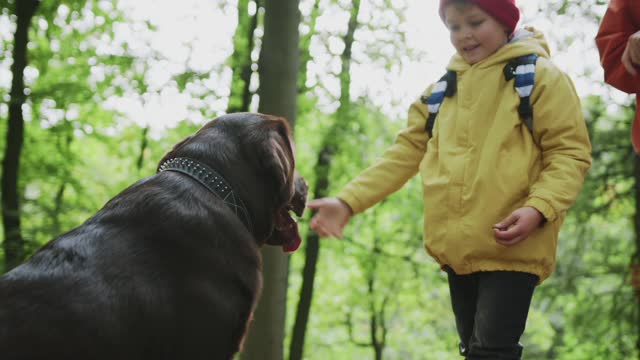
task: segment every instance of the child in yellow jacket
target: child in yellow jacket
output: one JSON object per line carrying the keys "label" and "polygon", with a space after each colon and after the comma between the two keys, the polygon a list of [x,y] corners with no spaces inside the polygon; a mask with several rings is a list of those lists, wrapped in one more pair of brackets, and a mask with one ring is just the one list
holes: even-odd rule
{"label": "child in yellow jacket", "polygon": [[[319,235],[340,237],[350,217],[367,209],[398,189],[419,171],[422,177],[424,202],[424,247],[448,274],[452,306],[460,339],[460,353],[468,359],[520,359],[522,350],[519,340],[524,330],[534,288],[552,273],[555,265],[558,233],[568,209],[575,200],[591,162],[591,148],[578,97],[570,79],[550,62],[548,46],[542,34],[531,28],[515,31],[520,14],[514,0],[440,0],[440,15],[450,32],[450,38],[456,52],[446,69],[455,76],[455,90],[441,102],[434,122],[427,127],[430,107],[420,100],[411,105],[408,116],[408,126],[398,134],[395,142],[376,163],[361,173],[333,198],[316,199],[308,207],[318,210],[310,225]],[[522,101],[514,86],[514,80],[504,76],[504,67],[514,59],[536,54],[534,89],[527,98],[533,111],[531,130],[518,112]],[[423,99],[440,90],[438,83],[427,89]]]}

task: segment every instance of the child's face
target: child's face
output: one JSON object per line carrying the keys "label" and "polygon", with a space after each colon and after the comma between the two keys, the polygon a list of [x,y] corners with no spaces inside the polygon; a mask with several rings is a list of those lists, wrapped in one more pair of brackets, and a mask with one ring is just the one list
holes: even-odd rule
{"label": "child's face", "polygon": [[462,58],[468,63],[472,65],[486,58],[494,53],[502,46],[508,42],[507,28],[479,7],[473,4],[451,4],[444,8],[444,15],[447,26],[450,32],[450,38],[453,45]]}

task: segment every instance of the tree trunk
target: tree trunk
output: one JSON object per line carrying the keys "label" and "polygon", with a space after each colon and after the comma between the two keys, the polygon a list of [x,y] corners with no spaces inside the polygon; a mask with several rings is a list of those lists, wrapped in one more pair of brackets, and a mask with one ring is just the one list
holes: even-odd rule
{"label": "tree trunk", "polygon": [[372,253],[371,265],[368,270],[367,290],[368,290],[370,317],[370,321],[369,325],[370,329],[370,342],[373,349],[375,360],[383,360],[383,354],[386,344],[386,340],[387,330],[386,325],[385,312],[388,300],[388,295],[385,295],[379,310],[376,307],[376,298],[375,279],[378,263],[377,257],[380,252],[379,244],[379,240],[376,236]]}
{"label": "tree trunk", "polygon": [[148,141],[149,143],[148,135],[149,131],[149,127],[147,124],[141,131],[140,144],[140,148],[138,158],[136,162],[136,169],[140,174],[143,167],[145,159],[145,153],[148,147]]}
{"label": "tree trunk", "polygon": [[370,321],[369,325],[371,342],[371,347],[373,348],[374,356],[374,360],[382,360],[383,356],[384,347],[384,343],[379,339],[378,333],[379,323],[378,314],[375,305],[375,275],[373,272],[368,280],[368,293],[370,301]]}
{"label": "tree trunk", "polygon": [[[351,80],[350,76],[351,54],[355,31],[358,25],[357,20],[361,0],[354,0],[347,32],[344,38],[345,47],[341,58],[342,64],[340,78],[341,89],[340,104],[334,124],[323,140],[323,144],[315,167],[316,186],[313,192],[315,198],[320,198],[328,195],[329,185],[329,176],[333,155],[337,150],[337,145],[346,137],[344,133],[350,118],[350,88]],[[313,290],[319,252],[319,236],[314,232],[309,232],[305,241],[305,264],[303,270],[303,281],[300,292],[298,305],[292,335],[289,358],[291,360],[301,360],[303,356],[303,351],[307,325],[313,296]]]}
{"label": "tree trunk", "polygon": [[[293,128],[295,123],[297,88],[296,90],[299,56],[298,50],[299,38],[298,28],[300,16],[298,6],[298,0],[265,0],[264,33],[259,62],[260,85],[259,90],[260,101],[259,112],[285,117]],[[262,249],[264,285],[261,298],[258,304],[241,359],[246,360],[282,360],[287,296],[289,259],[279,248],[266,246]]]}
{"label": "tree trunk", "polygon": [[257,26],[260,1],[256,0],[256,11],[254,15],[250,16],[248,10],[249,0],[238,0],[238,25],[234,37],[234,51],[231,58],[232,77],[231,90],[229,97],[229,103],[227,109],[227,113],[240,112],[245,112],[249,110],[252,94],[250,90],[250,84],[251,76],[253,72],[251,67],[253,63],[251,57],[254,46],[254,33]]}
{"label": "tree trunk", "polygon": [[40,2],[36,0],[20,0],[15,2],[16,28],[13,46],[12,83],[10,93],[8,130],[7,128],[5,155],[2,164],[2,178],[1,182],[2,202],[2,214],[4,230],[5,272],[16,266],[25,258],[25,242],[22,236],[20,224],[20,215],[18,182],[20,157],[24,138],[24,122],[22,107],[26,101],[23,72],[27,64],[27,55],[28,33],[31,21]]}
{"label": "tree trunk", "polygon": [[300,63],[298,79],[298,93],[302,94],[309,90],[306,84],[307,80],[307,63],[311,60],[310,47],[311,41],[316,32],[316,27],[317,19],[320,13],[319,8],[320,0],[315,0],[314,5],[310,14],[308,26],[309,26],[309,32],[301,37],[300,42]]}
{"label": "tree trunk", "polygon": [[[52,221],[52,235],[56,235],[62,233],[61,216],[63,211],[64,197],[67,185],[71,176],[71,168],[74,164],[66,163],[61,178],[61,182],[56,193],[54,200],[54,204],[51,215]],[[58,139],[58,151],[64,155],[68,159],[72,159],[71,148],[71,144],[73,141],[73,127],[65,115],[65,120],[61,126],[63,130],[61,132],[63,139]]]}
{"label": "tree trunk", "polygon": [[[303,351],[307,325],[313,296],[313,292],[317,263],[319,255],[319,238],[316,232],[309,231],[305,240],[305,262],[303,270],[303,280],[300,292],[299,299],[292,335],[289,352],[289,360],[301,360],[303,357]],[[327,177],[325,175],[323,184],[317,183],[314,193],[314,198],[318,198],[326,196],[328,185]],[[319,168],[328,166],[318,164],[316,167],[316,175]],[[323,180],[318,178],[318,181]]]}
{"label": "tree trunk", "polygon": [[[635,198],[636,202],[635,207],[634,221],[635,235],[635,252],[632,256],[631,261],[631,266],[632,276],[638,276],[638,269],[640,266],[640,156],[636,155],[634,157],[634,169],[635,191]],[[640,358],[640,287],[638,287],[638,278],[632,279],[632,283],[634,284],[636,297],[636,306],[639,307],[635,312],[637,318],[635,322],[636,326],[636,348],[639,360]]]}

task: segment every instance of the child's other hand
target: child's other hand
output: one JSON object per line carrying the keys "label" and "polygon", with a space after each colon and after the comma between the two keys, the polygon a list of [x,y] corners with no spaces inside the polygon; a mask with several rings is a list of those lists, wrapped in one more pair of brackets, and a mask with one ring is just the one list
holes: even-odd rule
{"label": "child's other hand", "polygon": [[310,222],[310,227],[319,235],[323,237],[334,237],[341,238],[343,230],[353,213],[352,209],[346,203],[339,199],[335,198],[319,198],[311,201],[307,203],[307,207],[311,209],[317,210],[317,212],[312,218]]}
{"label": "child's other hand", "polygon": [[526,239],[541,223],[544,218],[538,210],[532,207],[524,207],[516,210],[510,215],[499,223],[494,225],[494,233],[497,242],[505,246],[512,246]]}
{"label": "child's other hand", "polygon": [[625,68],[630,74],[636,76],[637,72],[636,66],[640,65],[640,31],[639,31],[629,37],[627,44],[622,56],[621,60]]}

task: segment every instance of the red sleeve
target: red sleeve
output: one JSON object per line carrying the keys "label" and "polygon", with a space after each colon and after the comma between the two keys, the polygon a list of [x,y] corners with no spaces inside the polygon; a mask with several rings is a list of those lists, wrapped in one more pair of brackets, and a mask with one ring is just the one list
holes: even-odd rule
{"label": "red sleeve", "polygon": [[618,89],[628,93],[640,93],[640,75],[633,76],[627,72],[622,63],[621,58],[626,46],[628,37],[640,30],[638,23],[640,19],[633,19],[629,7],[628,0],[611,0],[610,4],[603,18],[596,38],[596,42],[600,55],[601,63],[605,73],[605,81]]}

